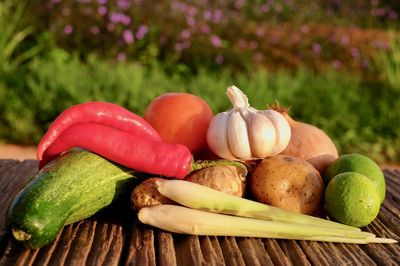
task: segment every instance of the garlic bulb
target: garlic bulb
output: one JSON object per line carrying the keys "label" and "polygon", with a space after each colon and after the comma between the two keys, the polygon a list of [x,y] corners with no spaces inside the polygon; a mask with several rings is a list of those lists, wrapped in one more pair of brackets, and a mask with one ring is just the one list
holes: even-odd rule
{"label": "garlic bulb", "polygon": [[222,158],[230,160],[241,160],[260,159],[280,153],[285,149],[290,140],[291,134],[290,127],[286,119],[279,112],[272,110],[258,110],[250,107],[247,96],[241,90],[234,86],[227,87],[227,95],[233,105],[234,108],[228,111],[220,113],[214,116],[210,123],[207,133],[207,140],[209,148],[217,155]]}

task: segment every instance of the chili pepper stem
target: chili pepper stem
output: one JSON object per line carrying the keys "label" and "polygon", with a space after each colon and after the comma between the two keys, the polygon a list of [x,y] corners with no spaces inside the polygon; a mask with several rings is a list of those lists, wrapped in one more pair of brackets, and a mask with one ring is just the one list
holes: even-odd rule
{"label": "chili pepper stem", "polygon": [[222,160],[204,160],[192,161],[190,167],[190,172],[192,172],[203,169],[204,168],[215,166],[234,166],[242,170],[242,176],[246,176],[248,172],[246,165],[240,162],[236,161]]}

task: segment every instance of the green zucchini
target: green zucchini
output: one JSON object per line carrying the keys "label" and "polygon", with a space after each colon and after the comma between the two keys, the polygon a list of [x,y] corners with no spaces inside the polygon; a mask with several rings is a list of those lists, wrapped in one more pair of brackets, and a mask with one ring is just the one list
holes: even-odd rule
{"label": "green zucchini", "polygon": [[109,161],[98,155],[82,149],[74,149],[63,154],[44,166],[33,178],[15,197],[8,208],[6,222],[7,226],[11,231],[15,239],[21,242],[26,248],[35,249],[48,244],[55,239],[65,224],[70,224],[91,216],[103,208],[109,205],[123,193],[132,189],[136,181],[135,173]]}

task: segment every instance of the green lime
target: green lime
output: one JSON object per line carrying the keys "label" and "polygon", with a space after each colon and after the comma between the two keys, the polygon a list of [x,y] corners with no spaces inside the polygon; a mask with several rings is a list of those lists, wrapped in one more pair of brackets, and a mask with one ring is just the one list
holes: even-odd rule
{"label": "green lime", "polygon": [[380,203],[384,202],[386,189],[385,178],[382,171],[378,165],[371,159],[366,156],[354,153],[350,154],[343,155],[330,164],[325,173],[324,178],[325,184],[328,184],[331,179],[335,176],[342,173],[347,172],[354,172],[359,173],[364,175],[374,182],[379,194],[380,198]]}
{"label": "green lime", "polygon": [[352,226],[359,227],[366,226],[374,220],[378,214],[380,207],[380,200],[379,195],[372,181],[364,175],[353,172],[345,172],[332,178],[327,187],[325,193],[325,203],[328,214],[331,218],[333,218],[339,222]]}

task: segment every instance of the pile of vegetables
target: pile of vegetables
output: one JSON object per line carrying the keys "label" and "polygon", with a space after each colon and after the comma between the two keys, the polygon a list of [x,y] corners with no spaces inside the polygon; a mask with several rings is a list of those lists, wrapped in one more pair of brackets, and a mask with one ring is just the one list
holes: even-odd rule
{"label": "pile of vegetables", "polygon": [[168,93],[153,100],[147,109],[143,118],[115,104],[103,102],[93,102],[78,104],[67,109],[56,118],[38,145],[37,154],[40,169],[29,184],[16,195],[8,210],[7,225],[14,237],[28,248],[37,248],[48,244],[55,238],[64,225],[89,217],[110,204],[126,191],[131,192],[131,204],[141,222],[175,233],[202,235],[246,236],[353,243],[395,243],[392,239],[380,238],[354,227],[318,217],[323,211],[324,185],[322,176],[329,164],[339,156],[335,146],[323,131],[311,125],[294,121],[287,115],[287,110],[276,108],[257,110],[251,107],[245,94],[236,87],[232,86],[227,88],[227,95],[233,105],[233,109],[214,115],[206,102],[195,95],[184,93]]}

